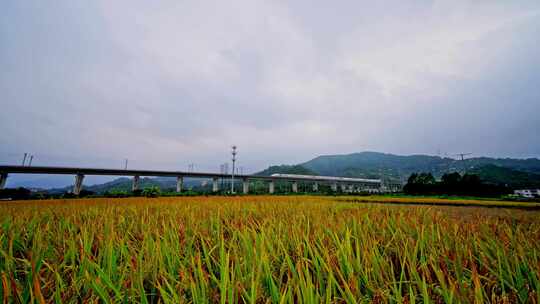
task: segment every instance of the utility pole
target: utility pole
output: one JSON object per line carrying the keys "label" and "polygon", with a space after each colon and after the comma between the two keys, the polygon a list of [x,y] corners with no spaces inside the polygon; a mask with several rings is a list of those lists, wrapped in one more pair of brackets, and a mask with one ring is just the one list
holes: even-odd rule
{"label": "utility pole", "polygon": [[[226,169],[226,164],[224,163],[220,165],[220,174],[224,175],[227,174]],[[222,176],[221,179],[221,184],[220,188],[223,189],[224,187],[225,180]]]}
{"label": "utility pole", "polygon": [[237,146],[233,145],[232,148],[232,170],[231,187],[231,193],[233,194],[235,193],[234,186],[234,182],[235,166],[237,151],[236,153]]}
{"label": "utility pole", "polygon": [[128,159],[125,159],[124,171],[125,170],[127,170],[128,164]]}
{"label": "utility pole", "polygon": [[27,157],[27,153],[24,153],[23,161],[22,162],[22,166],[25,166],[26,159]]}

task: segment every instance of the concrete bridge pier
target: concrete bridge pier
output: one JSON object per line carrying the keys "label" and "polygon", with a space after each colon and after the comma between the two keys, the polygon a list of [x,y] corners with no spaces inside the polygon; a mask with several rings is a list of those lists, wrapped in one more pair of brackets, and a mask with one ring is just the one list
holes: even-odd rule
{"label": "concrete bridge pier", "polygon": [[298,191],[298,185],[297,181],[293,181],[292,184],[292,191],[293,193],[297,193]]}
{"label": "concrete bridge pier", "polygon": [[249,190],[249,183],[248,179],[243,179],[243,194],[248,194]]}
{"label": "concrete bridge pier", "polygon": [[77,174],[75,177],[75,181],[73,190],[73,194],[78,195],[79,195],[82,189],[82,187],[84,176],[83,174]]}
{"label": "concrete bridge pier", "polygon": [[313,185],[313,192],[318,192],[318,184],[316,181]]}
{"label": "concrete bridge pier", "polygon": [[341,186],[341,191],[344,192],[346,191],[346,185],[344,184],[339,185]]}
{"label": "concrete bridge pier", "polygon": [[139,190],[139,186],[140,176],[136,175],[133,178],[132,187],[132,191],[136,191]]}
{"label": "concrete bridge pier", "polygon": [[337,192],[338,187],[337,183],[333,182],[335,183],[332,183],[331,187],[332,191]]}
{"label": "concrete bridge pier", "polygon": [[217,192],[219,191],[219,187],[218,180],[220,180],[216,177],[213,177],[212,180],[212,190],[213,192]]}
{"label": "concrete bridge pier", "polygon": [[7,182],[8,174],[9,173],[0,173],[0,190],[5,188],[6,182]]}
{"label": "concrete bridge pier", "polygon": [[275,183],[272,179],[269,183],[269,193],[272,194],[275,192]]}
{"label": "concrete bridge pier", "polygon": [[183,184],[183,178],[182,176],[178,176],[176,182],[176,192],[182,192]]}

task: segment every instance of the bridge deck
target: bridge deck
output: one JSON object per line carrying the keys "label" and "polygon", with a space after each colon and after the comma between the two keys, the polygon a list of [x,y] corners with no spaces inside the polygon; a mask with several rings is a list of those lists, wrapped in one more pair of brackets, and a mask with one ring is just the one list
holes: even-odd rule
{"label": "bridge deck", "polygon": [[[0,173],[7,174],[66,174],[75,175],[79,174],[86,175],[130,176],[175,177],[210,178],[231,178],[231,174],[227,174],[206,172],[167,171],[159,170],[107,169],[103,168],[62,167],[36,166],[0,166]],[[315,176],[270,176],[235,174],[235,178],[252,180],[297,181],[324,182],[340,182],[335,177]],[[341,182],[346,182],[356,184],[376,184],[381,181],[356,181],[344,180]]]}

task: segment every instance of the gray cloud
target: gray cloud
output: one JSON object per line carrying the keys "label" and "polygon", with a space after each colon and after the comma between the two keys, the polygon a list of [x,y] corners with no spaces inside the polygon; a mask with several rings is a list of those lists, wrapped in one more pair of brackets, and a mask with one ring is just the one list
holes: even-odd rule
{"label": "gray cloud", "polygon": [[399,153],[472,152],[478,155],[509,156],[540,156],[539,119],[540,47],[537,36],[540,29],[540,4],[536,1],[384,1],[379,3],[354,1],[331,4],[327,1],[245,1],[220,2],[181,1],[100,1],[84,2],[62,1],[54,3],[7,1],[0,12],[0,157],[3,163],[17,161],[24,150],[36,153],[36,163],[73,165],[118,166],[124,158],[131,158],[133,166],[157,168],[183,167],[193,161],[202,169],[215,170],[229,158],[228,149],[232,143],[239,144],[243,165],[253,171],[271,164],[300,162],[320,154],[374,150]]}

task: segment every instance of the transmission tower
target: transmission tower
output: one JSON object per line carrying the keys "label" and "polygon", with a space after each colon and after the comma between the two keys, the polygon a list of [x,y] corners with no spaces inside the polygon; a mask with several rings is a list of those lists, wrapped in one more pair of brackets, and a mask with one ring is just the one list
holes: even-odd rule
{"label": "transmission tower", "polygon": [[468,155],[470,155],[473,153],[460,153],[453,155],[456,156],[460,156],[462,161],[464,161],[464,157]]}
{"label": "transmission tower", "polygon": [[463,174],[464,174],[466,170],[464,161],[464,157],[468,155],[470,155],[473,153],[457,153],[459,154],[454,154],[454,156],[459,156],[461,159]]}

